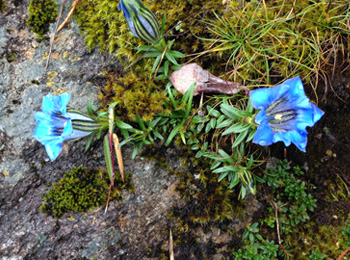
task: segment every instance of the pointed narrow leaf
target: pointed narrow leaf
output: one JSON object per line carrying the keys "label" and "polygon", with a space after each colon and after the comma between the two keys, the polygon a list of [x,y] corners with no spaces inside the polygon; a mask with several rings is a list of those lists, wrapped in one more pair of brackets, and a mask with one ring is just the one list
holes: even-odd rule
{"label": "pointed narrow leaf", "polygon": [[168,60],[172,63],[176,65],[178,65],[178,64],[174,56],[173,56],[168,52],[166,52],[165,55]]}
{"label": "pointed narrow leaf", "polygon": [[95,135],[95,133],[92,133],[89,137],[86,144],[85,151],[87,151],[88,150],[93,139]]}
{"label": "pointed narrow leaf", "polygon": [[235,140],[232,146],[232,148],[236,147],[237,146],[244,140],[248,133],[248,131],[246,131],[241,133],[240,133],[236,139]]}
{"label": "pointed narrow leaf", "polygon": [[152,75],[156,70],[158,65],[161,60],[162,56],[160,55],[158,56],[157,56],[155,60],[152,68],[151,73]]}
{"label": "pointed narrow leaf", "polygon": [[112,162],[111,157],[111,153],[109,139],[109,135],[105,135],[104,140],[104,152],[105,158],[107,169],[111,183],[113,180],[113,174],[114,176]]}

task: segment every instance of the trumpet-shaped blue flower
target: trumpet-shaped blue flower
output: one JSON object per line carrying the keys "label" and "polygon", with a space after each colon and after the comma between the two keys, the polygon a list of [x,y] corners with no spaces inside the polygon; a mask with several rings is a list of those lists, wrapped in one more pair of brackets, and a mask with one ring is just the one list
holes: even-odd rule
{"label": "trumpet-shaped blue flower", "polygon": [[309,102],[309,100],[305,95],[303,85],[300,76],[287,80],[280,85],[278,85],[272,88],[264,88],[255,90],[250,92],[251,102],[255,109],[259,109],[260,111],[255,117],[255,121],[258,125],[256,133],[253,139],[253,142],[263,146],[282,141],[287,146],[293,143],[301,150],[305,152],[307,141],[307,135],[306,126],[313,126],[325,113],[315,105]]}
{"label": "trumpet-shaped blue flower", "polygon": [[153,44],[157,43],[160,38],[159,26],[158,21],[155,15],[146,7],[142,4],[140,0],[120,0],[119,2],[118,11],[122,10],[125,18],[132,33],[137,37]]}
{"label": "trumpet-shaped blue flower", "polygon": [[85,137],[101,127],[96,121],[79,111],[67,107],[68,102],[71,94],[65,93],[60,96],[48,94],[48,95],[44,97],[42,105],[42,111],[36,112],[34,117],[37,122],[33,135],[33,136],[44,145],[47,153],[51,160],[51,161],[55,160],[62,150],[62,145],[63,141]]}

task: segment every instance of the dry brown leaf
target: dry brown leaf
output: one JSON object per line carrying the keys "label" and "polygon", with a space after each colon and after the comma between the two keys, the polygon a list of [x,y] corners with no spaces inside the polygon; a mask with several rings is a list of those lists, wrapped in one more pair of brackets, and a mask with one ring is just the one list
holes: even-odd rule
{"label": "dry brown leaf", "polygon": [[122,156],[121,148],[119,146],[119,141],[118,136],[114,133],[113,132],[112,137],[114,145],[115,152],[117,157],[118,165],[121,175],[121,176],[124,183],[124,172]]}

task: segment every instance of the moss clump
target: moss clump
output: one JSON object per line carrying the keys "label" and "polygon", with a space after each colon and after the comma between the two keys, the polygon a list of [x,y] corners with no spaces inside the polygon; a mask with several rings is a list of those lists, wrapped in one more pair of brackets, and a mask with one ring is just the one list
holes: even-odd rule
{"label": "moss clump", "polygon": [[[57,218],[66,212],[72,210],[72,211],[81,212],[105,204],[108,196],[109,184],[108,174],[105,172],[101,172],[94,170],[87,170],[81,166],[79,166],[66,173],[62,179],[58,182],[53,184],[53,188],[43,195],[44,201],[45,201],[41,207],[41,210],[46,213]],[[125,184],[120,179],[120,174],[116,174],[115,186],[112,190],[110,200],[121,200],[121,190],[126,189],[130,191],[134,191],[130,175],[125,175]]]}
{"label": "moss clump", "polygon": [[4,12],[6,7],[5,1],[4,0],[0,0],[0,13]]}
{"label": "moss clump", "polygon": [[308,222],[294,232],[288,236],[284,237],[285,242],[291,245],[294,259],[299,259],[304,260],[311,259],[308,257],[312,251],[314,251],[318,248],[322,254],[324,254],[328,257],[325,259],[337,259],[341,254],[349,245],[347,239],[342,233],[348,222],[344,220],[340,226],[334,225],[324,225],[320,226],[313,221]]}
{"label": "moss clump", "polygon": [[37,35],[39,40],[43,40],[44,38],[44,34],[48,32],[50,23],[54,22],[58,14],[58,7],[57,3],[53,0],[31,0],[28,8],[29,16],[27,23],[28,26],[32,27],[33,33],[34,31]]}
{"label": "moss clump", "polygon": [[[138,70],[139,66],[137,66],[137,71],[129,71],[122,76],[115,79],[112,75],[108,75],[108,83],[101,92],[100,99],[103,106],[106,107],[111,103],[117,101],[119,107],[118,112],[122,119],[130,120],[134,120],[140,115],[144,121],[150,120],[159,113],[168,113],[169,111],[164,107],[164,103],[168,100],[165,92],[159,90],[161,89],[151,77],[149,77],[150,73],[147,69],[147,65],[143,70]],[[148,73],[148,77],[144,74]]]}

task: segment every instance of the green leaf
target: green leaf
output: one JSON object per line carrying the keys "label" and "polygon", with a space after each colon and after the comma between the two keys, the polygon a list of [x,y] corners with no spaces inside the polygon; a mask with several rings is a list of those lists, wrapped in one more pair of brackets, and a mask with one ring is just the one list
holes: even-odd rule
{"label": "green leaf", "polygon": [[254,161],[254,158],[252,154],[247,164],[247,168],[246,166],[247,169],[251,168],[252,165]]}
{"label": "green leaf", "polygon": [[218,110],[214,109],[208,105],[207,106],[207,110],[210,116],[212,116],[218,118],[221,116],[220,112]]}
{"label": "green leaf", "polygon": [[168,76],[169,70],[169,64],[170,64],[168,60],[167,59],[164,63],[163,68],[164,68],[164,72],[165,76]]}
{"label": "green leaf", "polygon": [[260,234],[256,234],[256,238],[261,241],[263,240],[263,238]]}
{"label": "green leaf", "polygon": [[170,51],[175,41],[175,39],[167,42],[168,48],[169,52]]}
{"label": "green leaf", "polygon": [[172,68],[173,72],[174,71],[181,69],[181,65],[173,65]]}
{"label": "green leaf", "polygon": [[180,132],[180,136],[184,144],[186,145],[186,140],[183,132]]}
{"label": "green leaf", "polygon": [[246,195],[246,189],[242,184],[240,194],[241,194],[241,198],[244,199]]}
{"label": "green leaf", "polygon": [[138,150],[137,146],[134,146],[134,148],[132,154],[132,159],[136,159],[135,158],[137,154]]}
{"label": "green leaf", "polygon": [[247,139],[246,141],[247,143],[251,141],[254,137],[256,132],[256,129],[251,129]]}
{"label": "green leaf", "polygon": [[173,57],[178,58],[185,58],[186,56],[182,53],[178,51],[176,51],[172,50],[174,51],[169,51],[169,52]]}
{"label": "green leaf", "polygon": [[129,138],[129,132],[125,129],[120,129],[121,132],[124,138],[127,139]]}
{"label": "green leaf", "polygon": [[240,118],[241,117],[240,110],[239,110],[236,108],[227,104],[221,104],[221,106],[220,107],[222,112],[227,116],[232,119],[234,119],[236,120]]}
{"label": "green leaf", "polygon": [[163,16],[162,20],[161,29],[161,36],[165,35],[164,34],[165,25],[166,21],[166,12]]}
{"label": "green leaf", "polygon": [[88,101],[87,106],[87,111],[90,116],[94,116],[94,112],[98,110],[98,107],[97,107],[90,103],[90,101]]}
{"label": "green leaf", "polygon": [[156,77],[157,80],[161,80],[168,79],[168,76],[164,74],[161,74]]}
{"label": "green leaf", "polygon": [[226,119],[226,120],[219,123],[218,121],[217,124],[216,129],[218,129],[226,127],[230,125],[233,125],[231,124],[235,121],[232,119]]}
{"label": "green leaf", "polygon": [[93,139],[95,135],[95,133],[92,133],[89,137],[86,144],[85,151],[87,151],[88,150]]}
{"label": "green leaf", "polygon": [[109,135],[105,135],[104,140],[104,152],[105,158],[107,169],[109,176],[110,180],[113,181],[113,174],[114,176],[112,162],[111,157],[111,153],[109,139]]}
{"label": "green leaf", "polygon": [[149,125],[150,128],[154,128],[157,124],[157,123],[163,118],[159,117],[158,118],[152,121]]}
{"label": "green leaf", "polygon": [[[187,102],[187,104],[184,117],[180,124],[179,124],[173,129],[169,135],[165,145],[168,146],[172,140],[181,129],[185,123],[189,115],[192,108],[192,104],[194,89],[196,83],[194,82],[190,87],[185,93],[183,97],[181,102]],[[186,143],[185,140],[184,136],[181,136],[181,137],[185,144]]]}
{"label": "green leaf", "polygon": [[181,129],[184,124],[186,119],[183,119],[181,123],[179,124],[174,128],[173,129],[169,135],[165,144],[167,147],[171,142],[172,140]]}
{"label": "green leaf", "polygon": [[216,123],[216,121],[217,123],[216,118],[212,118],[210,121],[211,128],[214,129],[215,129]]}
{"label": "green leaf", "polygon": [[120,129],[130,129],[134,128],[132,126],[128,124],[123,122],[123,121],[117,119],[116,121],[115,119],[115,122],[116,126]]}
{"label": "green leaf", "polygon": [[231,166],[225,166],[218,168],[214,170],[213,169],[213,173],[221,173],[227,171],[231,171],[235,172],[239,171],[239,168]]}
{"label": "green leaf", "polygon": [[222,181],[228,174],[230,172],[224,172],[219,176],[218,181],[218,182]]}
{"label": "green leaf", "polygon": [[236,173],[234,176],[234,178],[231,182],[231,183],[229,187],[231,189],[235,187],[237,184],[238,186],[238,184],[240,180],[237,175]]}
{"label": "green leaf", "polygon": [[100,129],[97,133],[96,138],[99,139],[100,139],[102,131],[102,129]]}
{"label": "green leaf", "polygon": [[152,75],[156,70],[158,65],[161,60],[162,56],[160,54],[155,60],[152,68],[151,73]]}
{"label": "green leaf", "polygon": [[251,100],[249,99],[246,110],[247,112],[252,113],[254,108],[252,105]]}
{"label": "green leaf", "polygon": [[185,112],[185,117],[186,119],[189,115],[192,108],[192,103],[194,90],[195,88],[196,82],[195,82],[193,83],[192,83],[188,90],[185,92],[184,96],[187,95],[188,95],[188,100]]}
{"label": "green leaf", "polygon": [[226,135],[234,133],[239,133],[243,131],[248,127],[249,129],[249,125],[244,125],[243,123],[239,122],[236,123],[225,130],[222,134],[223,136]]}
{"label": "green leaf", "polygon": [[254,243],[255,239],[254,235],[251,233],[249,233],[249,239],[251,243]]}
{"label": "green leaf", "polygon": [[205,131],[205,133],[208,133],[212,128],[210,123],[209,122],[206,126]]}
{"label": "green leaf", "polygon": [[142,45],[144,46],[136,47],[135,49],[140,52],[141,51],[155,52],[159,52],[160,53],[157,49],[153,48],[152,45]]}
{"label": "green leaf", "polygon": [[232,148],[236,147],[237,146],[244,140],[248,133],[248,131],[246,131],[241,133],[240,133],[236,139],[235,140],[232,146]]}
{"label": "green leaf", "polygon": [[168,60],[172,63],[176,65],[178,65],[178,64],[174,56],[173,56],[168,52],[166,52],[165,55]]}
{"label": "green leaf", "polygon": [[215,161],[217,162],[214,162],[210,168],[212,170],[213,170],[220,166],[221,164],[221,162],[219,161]]}
{"label": "green leaf", "polygon": [[161,52],[149,52],[143,55],[144,58],[155,58],[160,56],[161,58],[162,54]]}

